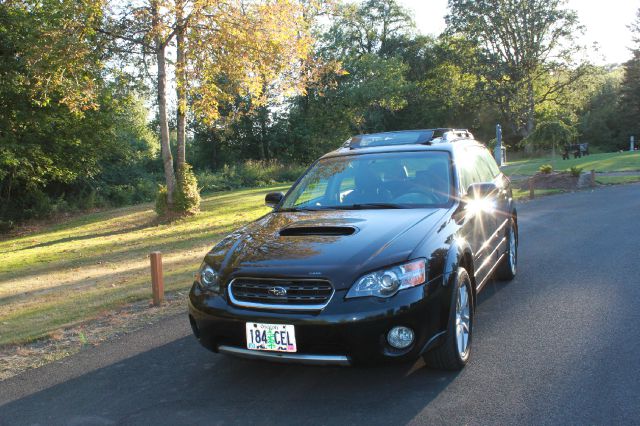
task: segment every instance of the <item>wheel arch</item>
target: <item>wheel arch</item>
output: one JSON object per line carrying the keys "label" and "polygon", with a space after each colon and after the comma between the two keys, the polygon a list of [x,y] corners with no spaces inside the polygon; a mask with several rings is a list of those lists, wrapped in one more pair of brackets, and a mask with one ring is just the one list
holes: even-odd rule
{"label": "wheel arch", "polygon": [[469,275],[472,285],[472,295],[474,306],[476,301],[476,285],[475,272],[473,258],[473,253],[468,242],[464,240],[460,240],[454,242],[451,246],[447,258],[444,279],[444,286],[451,286],[451,284],[456,277],[457,271],[459,267],[463,267]]}

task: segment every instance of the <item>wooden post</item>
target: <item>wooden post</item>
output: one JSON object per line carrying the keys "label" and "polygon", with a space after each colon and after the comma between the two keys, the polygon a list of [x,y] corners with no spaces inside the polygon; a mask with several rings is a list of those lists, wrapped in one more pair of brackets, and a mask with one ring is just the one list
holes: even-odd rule
{"label": "wooden post", "polygon": [[596,186],[595,174],[595,170],[592,169],[590,173],[590,185],[592,188]]}
{"label": "wooden post", "polygon": [[533,177],[530,177],[528,181],[529,187],[529,197],[530,199],[534,199],[534,182]]}
{"label": "wooden post", "polygon": [[159,306],[163,303],[164,299],[164,285],[163,281],[162,258],[161,252],[152,252],[150,255],[151,272],[152,284],[153,302],[154,306]]}

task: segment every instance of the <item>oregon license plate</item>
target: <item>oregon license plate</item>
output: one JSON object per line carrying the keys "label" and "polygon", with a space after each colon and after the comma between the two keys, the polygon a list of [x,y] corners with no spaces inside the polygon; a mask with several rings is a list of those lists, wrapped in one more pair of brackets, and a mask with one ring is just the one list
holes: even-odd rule
{"label": "oregon license plate", "polygon": [[297,352],[294,325],[272,324],[256,323],[248,322],[246,325],[247,348],[253,350],[277,351],[282,352]]}

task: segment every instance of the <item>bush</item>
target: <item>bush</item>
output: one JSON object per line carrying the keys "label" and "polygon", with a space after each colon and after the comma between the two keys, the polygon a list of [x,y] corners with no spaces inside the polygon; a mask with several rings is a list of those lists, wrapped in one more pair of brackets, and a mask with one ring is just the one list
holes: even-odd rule
{"label": "bush", "polygon": [[198,212],[201,200],[198,187],[198,183],[190,165],[186,164],[177,173],[176,186],[173,196],[173,205],[170,211],[167,200],[167,189],[165,185],[160,185],[157,192],[155,210],[158,215],[162,217],[177,215],[177,216],[194,214]]}
{"label": "bush", "polygon": [[158,192],[156,198],[155,210],[158,215],[162,217],[166,216],[168,212],[167,193],[167,189],[165,185],[158,185]]}
{"label": "bush", "polygon": [[174,194],[174,200],[173,211],[178,214],[194,214],[198,212],[201,200],[198,187],[198,183],[190,165],[185,163],[182,168],[177,173],[177,182]]}
{"label": "bush", "polygon": [[267,186],[271,184],[295,181],[305,170],[304,166],[293,164],[285,165],[276,161],[262,161],[250,160],[243,163],[231,165],[226,165],[220,170],[216,172],[202,172],[198,174],[198,181],[202,192],[204,193],[216,191],[237,189],[247,187]]}
{"label": "bush", "polygon": [[553,170],[553,169],[552,165],[548,164],[544,164],[546,165],[541,165],[539,168],[539,172],[545,174],[550,174]]}
{"label": "bush", "polygon": [[578,177],[581,175],[583,168],[575,166],[568,168],[568,172],[574,177]]}
{"label": "bush", "polygon": [[8,233],[14,229],[14,222],[10,220],[0,220],[0,234]]}

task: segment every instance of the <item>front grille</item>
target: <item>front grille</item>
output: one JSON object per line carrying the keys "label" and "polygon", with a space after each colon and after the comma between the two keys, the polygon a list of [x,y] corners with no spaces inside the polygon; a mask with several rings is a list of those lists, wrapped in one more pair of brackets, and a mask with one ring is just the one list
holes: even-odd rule
{"label": "front grille", "polygon": [[229,287],[231,299],[234,304],[241,306],[270,308],[275,309],[320,309],[327,304],[333,293],[333,288],[330,282],[324,280],[302,279],[285,280],[281,279],[257,278],[235,278],[231,283]]}

